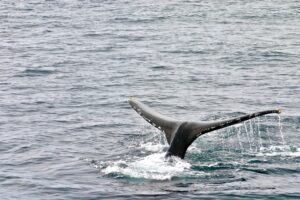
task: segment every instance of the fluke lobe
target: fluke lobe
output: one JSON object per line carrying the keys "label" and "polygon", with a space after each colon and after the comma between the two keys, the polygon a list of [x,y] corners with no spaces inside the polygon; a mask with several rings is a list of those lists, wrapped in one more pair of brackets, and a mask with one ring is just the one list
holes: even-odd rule
{"label": "fluke lobe", "polygon": [[256,117],[268,114],[275,113],[280,114],[282,109],[272,110],[267,110],[245,115],[240,117],[224,120],[208,122],[202,122],[182,121],[171,118],[163,115],[155,111],[149,107],[134,98],[130,98],[128,101],[134,110],[139,114],[147,121],[154,126],[164,132],[167,139],[167,141],[170,146],[165,156],[177,156],[183,159],[188,148],[192,143],[196,139],[200,136],[206,133],[223,128],[245,121]]}

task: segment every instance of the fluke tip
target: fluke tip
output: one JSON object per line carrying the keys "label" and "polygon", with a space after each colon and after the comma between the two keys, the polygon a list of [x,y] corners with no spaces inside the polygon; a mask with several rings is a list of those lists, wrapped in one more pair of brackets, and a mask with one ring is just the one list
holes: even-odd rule
{"label": "fluke tip", "polygon": [[137,99],[133,96],[129,96],[129,99],[127,100],[134,100]]}
{"label": "fluke tip", "polygon": [[278,114],[281,114],[282,113],[282,109],[280,108],[281,109],[277,109]]}

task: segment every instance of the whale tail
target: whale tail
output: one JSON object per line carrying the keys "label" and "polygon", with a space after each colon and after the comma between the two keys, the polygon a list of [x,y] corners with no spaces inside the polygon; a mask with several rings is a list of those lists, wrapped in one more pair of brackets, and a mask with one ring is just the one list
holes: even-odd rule
{"label": "whale tail", "polygon": [[135,111],[139,114],[148,122],[155,127],[159,129],[164,132],[168,143],[171,144],[171,141],[173,137],[173,134],[175,130],[182,122],[177,120],[170,117],[165,116],[158,112],[152,109],[144,104],[133,98],[130,98],[128,101],[129,103]]}
{"label": "whale tail", "polygon": [[166,156],[177,156],[183,159],[185,155],[187,149],[192,143],[196,139],[203,134],[239,123],[256,117],[268,114],[275,113],[280,114],[282,109],[274,110],[267,110],[246,115],[230,119],[210,122],[187,122],[178,120],[165,116],[133,98],[130,98],[128,101],[134,110],[139,114],[147,121],[152,125],[164,132],[167,139],[167,141],[170,146],[167,152]]}

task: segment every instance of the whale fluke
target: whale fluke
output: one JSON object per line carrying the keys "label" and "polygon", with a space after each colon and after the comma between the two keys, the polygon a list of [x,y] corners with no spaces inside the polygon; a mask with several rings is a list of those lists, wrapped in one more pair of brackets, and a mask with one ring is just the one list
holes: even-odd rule
{"label": "whale fluke", "polygon": [[196,139],[200,136],[206,133],[223,128],[245,121],[256,117],[268,114],[275,113],[279,114],[283,111],[281,109],[275,110],[267,110],[250,114],[235,118],[224,120],[215,121],[209,122],[190,122],[177,120],[163,115],[155,111],[149,107],[144,104],[133,98],[130,98],[128,101],[134,110],[139,114],[147,121],[154,126],[164,132],[167,139],[167,141],[170,146],[165,156],[177,156],[183,159],[185,155],[187,149],[192,143]]}
{"label": "whale fluke", "polygon": [[129,103],[135,111],[139,114],[148,122],[152,125],[161,130],[164,132],[168,143],[171,144],[172,137],[173,133],[176,129],[181,123],[181,122],[172,118],[163,115],[159,113],[142,103],[131,97],[128,101]]}

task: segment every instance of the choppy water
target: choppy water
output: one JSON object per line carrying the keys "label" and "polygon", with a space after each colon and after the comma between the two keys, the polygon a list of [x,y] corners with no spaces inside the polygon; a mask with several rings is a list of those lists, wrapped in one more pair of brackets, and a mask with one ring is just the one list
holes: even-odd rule
{"label": "choppy water", "polygon": [[[0,6],[0,187],[1,199],[125,199],[149,199],[250,198],[283,199],[300,197],[300,24],[300,1],[265,0],[261,1],[145,1],[47,0],[43,1],[33,0],[24,1],[2,0]],[[284,108],[281,117],[271,115],[211,133],[197,139],[189,149],[185,160],[175,159],[171,161],[163,159],[168,145],[161,133],[149,125],[132,110],[126,101],[129,96],[136,96],[142,101],[165,114],[179,119],[194,120],[210,120],[231,117],[266,109]]]}

